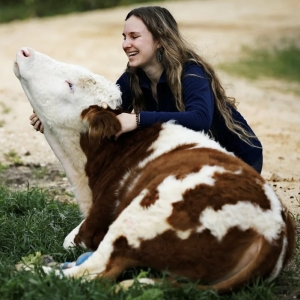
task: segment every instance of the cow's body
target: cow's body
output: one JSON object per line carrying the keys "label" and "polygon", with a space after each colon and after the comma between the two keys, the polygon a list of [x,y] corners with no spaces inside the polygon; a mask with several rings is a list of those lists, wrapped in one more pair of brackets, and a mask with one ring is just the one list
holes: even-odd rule
{"label": "cow's body", "polygon": [[[48,113],[47,107],[53,97],[46,92],[45,97],[50,97],[44,103],[38,87],[34,86],[35,76],[32,70],[34,64],[55,65],[63,68],[64,72],[46,68],[46,75],[52,72],[63,81],[70,71],[68,66],[54,61],[26,47],[18,53],[15,71],[33,107],[44,124],[46,137],[63,166],[74,188],[80,206],[87,219],[65,239],[64,246],[83,245],[96,251],[81,265],[64,271],[64,275],[78,277],[88,273],[89,279],[101,276],[115,278],[127,268],[138,266],[146,266],[176,274],[194,280],[202,280],[222,292],[237,288],[257,276],[272,279],[276,277],[292,253],[294,242],[294,228],[289,215],[271,188],[257,172],[204,134],[171,123],[157,124],[151,127],[122,135],[115,141],[114,136],[120,129],[120,124],[115,115],[121,97],[116,86],[105,83],[107,98],[96,100],[98,91],[83,98],[81,91],[90,92],[90,84],[81,86],[76,82],[83,76],[95,76],[79,70],[74,86],[74,98],[75,111],[70,110],[70,96],[58,103],[59,115]],[[104,81],[96,82],[91,85],[102,86]],[[104,102],[108,104],[109,109],[102,108]],[[76,99],[82,99],[79,104]]]}

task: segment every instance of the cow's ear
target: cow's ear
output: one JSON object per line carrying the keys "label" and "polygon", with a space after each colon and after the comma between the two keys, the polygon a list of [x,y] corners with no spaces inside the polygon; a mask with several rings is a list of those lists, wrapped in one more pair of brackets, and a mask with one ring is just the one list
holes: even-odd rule
{"label": "cow's ear", "polygon": [[87,121],[89,129],[89,138],[93,140],[99,140],[105,137],[110,138],[118,133],[121,129],[121,125],[115,114],[109,110],[103,108],[98,106],[91,106],[82,112],[82,116],[83,120]]}

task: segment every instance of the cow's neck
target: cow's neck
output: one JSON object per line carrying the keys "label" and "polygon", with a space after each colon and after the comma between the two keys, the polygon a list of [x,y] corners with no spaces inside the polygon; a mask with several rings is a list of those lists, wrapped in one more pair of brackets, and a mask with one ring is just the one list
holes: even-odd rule
{"label": "cow's neck", "polygon": [[73,132],[69,132],[65,129],[62,131],[55,133],[47,128],[46,127],[44,133],[48,142],[54,153],[62,165],[66,173],[66,175],[70,183],[74,190],[74,193],[80,209],[82,213],[86,216],[89,210],[92,203],[92,193],[89,187],[88,183],[88,179],[85,172],[86,157],[79,145],[79,134],[75,135]]}
{"label": "cow's neck", "polygon": [[150,153],[149,147],[157,138],[161,129],[160,123],[150,127],[141,131],[137,130],[120,136],[116,142],[114,139],[105,139],[100,143],[91,143],[88,137],[88,133],[81,135],[81,144],[87,157],[86,172],[89,178],[89,183],[92,190],[97,186],[98,193],[103,190],[108,194],[107,190],[113,188],[119,188],[118,184],[114,187],[114,183],[118,183],[125,175],[130,170],[146,158]]}

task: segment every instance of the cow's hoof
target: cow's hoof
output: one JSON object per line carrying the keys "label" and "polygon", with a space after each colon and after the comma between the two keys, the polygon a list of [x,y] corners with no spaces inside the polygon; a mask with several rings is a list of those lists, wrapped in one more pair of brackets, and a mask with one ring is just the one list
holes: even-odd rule
{"label": "cow's hoof", "polygon": [[116,289],[115,287],[116,292],[120,291],[120,289],[127,290],[133,285],[136,280],[140,283],[141,286],[146,285],[154,285],[155,283],[156,282],[152,279],[148,278],[142,278],[138,279],[131,279],[122,281],[116,285]]}
{"label": "cow's hoof", "polygon": [[63,278],[64,276],[64,274],[62,270],[60,269],[51,268],[51,267],[42,266],[43,270],[45,273],[46,274],[48,275],[53,273],[58,277]]}

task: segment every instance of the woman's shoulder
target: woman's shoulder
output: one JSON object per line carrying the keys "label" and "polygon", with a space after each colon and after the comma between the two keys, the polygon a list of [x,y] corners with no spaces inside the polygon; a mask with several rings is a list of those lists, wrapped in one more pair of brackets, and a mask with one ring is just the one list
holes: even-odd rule
{"label": "woman's shoulder", "polygon": [[184,63],[183,68],[183,75],[198,75],[205,76],[206,74],[204,69],[202,65],[197,63],[193,61],[188,61]]}
{"label": "woman's shoulder", "polygon": [[125,71],[118,79],[116,82],[116,84],[120,85],[124,84],[128,84],[129,82],[129,73]]}

